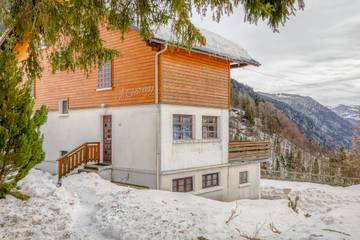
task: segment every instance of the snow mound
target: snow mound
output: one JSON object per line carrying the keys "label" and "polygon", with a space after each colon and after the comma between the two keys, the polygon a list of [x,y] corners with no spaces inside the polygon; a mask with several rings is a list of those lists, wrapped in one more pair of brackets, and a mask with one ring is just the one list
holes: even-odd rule
{"label": "snow mound", "polygon": [[30,172],[28,176],[22,181],[19,184],[21,191],[32,197],[27,201],[23,202],[10,196],[4,200],[0,200],[0,239],[12,240],[27,239],[47,240],[48,239],[78,239],[75,233],[71,231],[72,215],[72,211],[77,203],[77,199],[72,196],[64,187],[57,188],[55,180],[51,175],[36,170]]}
{"label": "snow mound", "polygon": [[[138,190],[120,186],[107,181],[94,174],[77,174],[64,178],[62,187],[56,187],[56,177],[34,169],[19,185],[22,191],[30,195],[30,201],[22,202],[10,196],[6,199],[0,201],[0,239],[12,240],[39,239],[63,239],[112,240],[165,239],[196,239],[201,236],[207,239],[244,239],[252,237],[263,239],[360,239],[360,230],[358,226],[360,219],[360,186],[354,186],[346,188],[307,183],[266,180],[262,180],[262,197],[267,199],[251,200],[243,200],[228,203],[215,201],[187,194],[150,190]],[[291,197],[300,196],[299,213],[295,213],[288,206],[287,191]]]}

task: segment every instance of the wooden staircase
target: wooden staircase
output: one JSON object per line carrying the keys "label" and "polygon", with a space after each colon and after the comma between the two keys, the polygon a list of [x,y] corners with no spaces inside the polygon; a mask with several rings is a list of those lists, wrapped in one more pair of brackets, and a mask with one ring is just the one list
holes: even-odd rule
{"label": "wooden staircase", "polygon": [[[58,182],[61,186],[61,179],[64,175],[65,176],[75,169],[83,165],[87,166],[88,163],[96,163],[100,165],[100,143],[98,142],[87,142],[61,157],[61,158],[57,160],[58,164]],[[88,167],[84,168],[88,170]]]}

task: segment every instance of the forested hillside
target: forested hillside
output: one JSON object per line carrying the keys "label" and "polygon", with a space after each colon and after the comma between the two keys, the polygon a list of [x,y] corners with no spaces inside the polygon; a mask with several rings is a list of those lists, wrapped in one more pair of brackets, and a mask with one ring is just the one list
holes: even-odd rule
{"label": "forested hillside", "polygon": [[[273,101],[266,101],[266,98],[256,92],[250,87],[242,84],[232,79],[232,104],[233,108],[230,120],[230,138],[241,140],[271,140],[273,152],[270,166],[265,167],[277,171],[292,171],[319,174],[350,176],[358,176],[349,163],[351,154],[347,151],[339,147],[331,150],[327,147],[321,145],[310,136],[315,134],[310,132],[308,136],[302,133],[298,125],[303,124],[313,123],[311,119],[307,119],[295,122],[287,117],[286,115],[273,106]],[[291,110],[293,115],[300,119],[305,116],[300,111]],[[317,133],[320,139],[326,139],[321,132]],[[312,130],[317,131],[318,129],[309,127],[308,131]],[[351,163],[358,162],[353,159]],[[281,104],[283,102],[277,101]]]}
{"label": "forested hillside", "polygon": [[324,106],[310,97],[284,93],[278,94],[258,93],[265,101],[269,102],[278,110],[284,114],[297,125],[300,131],[310,140],[330,150],[338,150],[342,148],[350,149],[352,143],[353,125],[347,120],[343,118],[325,106]]}

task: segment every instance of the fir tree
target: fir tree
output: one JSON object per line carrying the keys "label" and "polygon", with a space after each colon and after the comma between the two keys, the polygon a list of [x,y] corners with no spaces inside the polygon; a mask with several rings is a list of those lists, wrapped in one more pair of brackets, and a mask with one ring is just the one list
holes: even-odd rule
{"label": "fir tree", "polygon": [[22,72],[19,68],[14,54],[8,49],[4,49],[0,51],[0,198],[4,198],[5,194],[9,193],[15,187],[17,182],[27,175],[28,171],[35,165],[44,159],[44,153],[42,150],[42,137],[39,130],[40,126],[46,121],[46,116],[47,112],[44,106],[33,114],[34,101],[30,94],[32,78],[24,81]]}

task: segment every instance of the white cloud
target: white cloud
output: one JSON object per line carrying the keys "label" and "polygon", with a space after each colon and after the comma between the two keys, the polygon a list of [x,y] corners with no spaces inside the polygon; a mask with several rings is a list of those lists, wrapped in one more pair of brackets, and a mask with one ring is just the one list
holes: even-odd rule
{"label": "white cloud", "polygon": [[214,22],[209,18],[202,19],[194,15],[194,22],[199,26],[218,33],[242,46],[257,60],[263,64],[260,68],[245,67],[249,70],[239,69],[232,71],[232,76],[240,81],[253,87],[257,90],[268,92],[285,92],[311,96],[325,105],[350,104],[360,104],[360,18],[358,14],[360,7],[360,1],[346,0],[306,0],[306,9],[290,19],[284,27],[280,29],[280,33],[273,33],[265,23],[260,22],[257,26],[244,23],[242,10],[238,9],[234,15],[223,18],[219,24]]}

